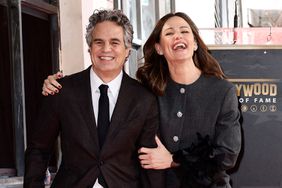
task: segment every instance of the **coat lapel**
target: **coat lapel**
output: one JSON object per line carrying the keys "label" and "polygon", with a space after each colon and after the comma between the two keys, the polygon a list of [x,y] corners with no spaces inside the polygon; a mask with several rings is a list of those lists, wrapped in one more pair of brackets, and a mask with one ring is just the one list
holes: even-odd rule
{"label": "coat lapel", "polygon": [[96,155],[98,155],[99,151],[98,137],[94,113],[93,109],[91,92],[90,79],[90,73],[91,65],[89,68],[82,72],[82,76],[77,83],[78,85],[75,87],[81,88],[77,90],[76,97],[77,95],[80,102],[80,106],[81,112],[86,122],[86,126],[88,127],[90,134],[95,144],[93,147],[95,148]]}
{"label": "coat lapel", "polygon": [[130,77],[125,73],[124,72],[122,81],[121,86],[118,97],[117,102],[115,106],[114,111],[112,115],[111,121],[108,134],[107,135],[106,142],[105,140],[104,147],[110,141],[108,140],[113,140],[114,138],[118,133],[120,129],[120,123],[122,123],[126,117],[127,117],[130,110],[130,105],[132,102],[132,98],[129,96],[133,94],[131,92],[130,94],[131,88],[133,83]]}

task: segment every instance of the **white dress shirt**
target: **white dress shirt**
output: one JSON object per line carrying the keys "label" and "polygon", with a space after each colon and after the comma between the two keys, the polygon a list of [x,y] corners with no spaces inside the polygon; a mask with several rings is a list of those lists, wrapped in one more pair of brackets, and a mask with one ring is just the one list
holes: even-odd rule
{"label": "white dress shirt", "polygon": [[[90,73],[90,81],[91,87],[92,103],[95,117],[96,125],[97,125],[98,112],[98,108],[100,93],[99,86],[102,84],[108,85],[109,86],[108,90],[109,104],[110,108],[109,111],[110,115],[109,113],[110,120],[113,113],[117,100],[121,84],[123,73],[123,71],[121,71],[117,77],[111,81],[107,83],[104,83],[98,76],[94,71],[93,68],[91,68]],[[97,179],[93,187],[94,188],[104,188],[98,183],[98,179]]]}

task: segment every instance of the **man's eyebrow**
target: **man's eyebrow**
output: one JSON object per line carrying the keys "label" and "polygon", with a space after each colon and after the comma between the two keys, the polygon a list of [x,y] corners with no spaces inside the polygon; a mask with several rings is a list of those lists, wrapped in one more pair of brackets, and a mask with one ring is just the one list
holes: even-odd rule
{"label": "man's eyebrow", "polygon": [[118,38],[112,38],[111,41],[120,41],[118,42],[122,41]]}
{"label": "man's eyebrow", "polygon": [[[118,42],[122,41],[118,38],[111,38],[110,41],[120,41]],[[93,39],[93,41],[104,41],[104,40],[100,38],[97,38]]]}
{"label": "man's eyebrow", "polygon": [[103,40],[99,38],[95,38],[92,40],[96,42],[97,41],[103,41]]}

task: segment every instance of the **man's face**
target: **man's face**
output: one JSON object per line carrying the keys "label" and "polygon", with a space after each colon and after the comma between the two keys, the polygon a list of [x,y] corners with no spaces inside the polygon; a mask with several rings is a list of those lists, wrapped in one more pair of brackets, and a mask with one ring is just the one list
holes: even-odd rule
{"label": "man's face", "polygon": [[107,82],[113,79],[119,74],[123,67],[126,58],[129,54],[130,48],[125,47],[124,39],[124,35],[123,28],[115,23],[110,21],[103,21],[105,22],[98,23],[95,27],[92,33],[93,39],[92,44],[90,48],[90,53],[94,71],[103,81]]}

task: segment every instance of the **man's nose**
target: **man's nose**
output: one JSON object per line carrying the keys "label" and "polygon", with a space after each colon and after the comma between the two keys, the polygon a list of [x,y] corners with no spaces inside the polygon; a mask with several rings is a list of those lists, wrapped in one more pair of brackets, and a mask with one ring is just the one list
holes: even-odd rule
{"label": "man's nose", "polygon": [[110,51],[111,51],[111,45],[109,43],[105,43],[103,47],[103,51],[107,52]]}

